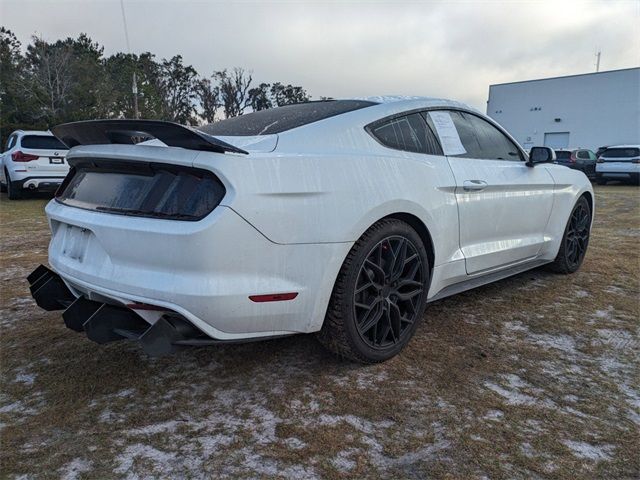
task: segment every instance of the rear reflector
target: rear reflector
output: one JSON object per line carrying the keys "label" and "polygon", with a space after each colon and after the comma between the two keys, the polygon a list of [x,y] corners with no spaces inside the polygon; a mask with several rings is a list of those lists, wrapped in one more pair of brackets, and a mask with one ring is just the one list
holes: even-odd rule
{"label": "rear reflector", "polygon": [[297,297],[298,293],[296,292],[292,292],[288,293],[271,294],[263,295],[257,295],[249,296],[249,299],[254,302],[260,303],[263,302],[286,301],[291,300]]}

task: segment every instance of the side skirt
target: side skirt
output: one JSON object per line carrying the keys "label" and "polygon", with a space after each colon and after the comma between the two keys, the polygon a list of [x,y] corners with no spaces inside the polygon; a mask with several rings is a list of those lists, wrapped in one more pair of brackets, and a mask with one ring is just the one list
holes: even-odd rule
{"label": "side skirt", "polygon": [[551,262],[548,260],[543,260],[537,259],[532,261],[513,266],[500,271],[496,271],[483,275],[471,278],[444,288],[428,300],[429,303],[450,296],[487,284],[536,268]]}

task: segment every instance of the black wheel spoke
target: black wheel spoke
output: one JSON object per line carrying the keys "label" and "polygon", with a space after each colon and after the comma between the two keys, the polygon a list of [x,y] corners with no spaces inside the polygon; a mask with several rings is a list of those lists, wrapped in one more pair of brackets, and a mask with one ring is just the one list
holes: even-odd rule
{"label": "black wheel spoke", "polygon": [[367,332],[375,325],[380,321],[384,312],[384,309],[380,301],[378,301],[368,310],[367,314],[364,319],[360,329],[363,333]]}
{"label": "black wheel spoke", "polygon": [[394,256],[393,261],[391,268],[391,277],[393,281],[397,280],[401,276],[404,269],[406,257],[407,257],[407,240],[402,239],[399,243],[394,252]]}
{"label": "black wheel spoke", "polygon": [[370,281],[357,288],[355,292],[357,294],[356,295],[368,289],[374,287],[375,289],[375,283],[371,281]]}
{"label": "black wheel spoke", "polygon": [[389,316],[393,334],[395,338],[399,340],[401,335],[402,327],[402,316],[399,308],[396,303],[389,302]]}
{"label": "black wheel spoke", "polygon": [[[367,276],[370,281],[375,283],[379,285],[384,282],[385,274],[384,270],[379,265],[368,259],[365,261],[365,265],[370,268],[364,270]],[[379,277],[376,280],[376,274]]]}

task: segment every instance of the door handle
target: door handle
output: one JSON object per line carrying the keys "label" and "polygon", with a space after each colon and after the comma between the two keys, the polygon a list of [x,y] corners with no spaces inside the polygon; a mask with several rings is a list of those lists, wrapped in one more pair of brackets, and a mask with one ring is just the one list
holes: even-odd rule
{"label": "door handle", "polygon": [[479,191],[483,190],[488,186],[487,182],[480,180],[465,180],[463,183],[463,189],[466,191]]}

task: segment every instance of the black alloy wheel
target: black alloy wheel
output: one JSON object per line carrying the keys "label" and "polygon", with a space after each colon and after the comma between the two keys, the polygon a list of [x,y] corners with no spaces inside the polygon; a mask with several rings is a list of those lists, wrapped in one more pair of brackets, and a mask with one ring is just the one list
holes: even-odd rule
{"label": "black alloy wheel", "polygon": [[319,341],[333,352],[342,357],[365,363],[381,362],[398,354],[410,340],[422,318],[427,301],[430,278],[429,256],[423,239],[411,225],[399,219],[389,218],[380,220],[367,230],[354,244],[343,263],[334,286],[322,329],[318,334]]}
{"label": "black alloy wheel", "polygon": [[570,266],[577,269],[580,265],[586,253],[589,239],[589,231],[591,216],[587,205],[579,202],[574,209],[572,213],[564,240],[567,259]]}
{"label": "black alloy wheel", "polygon": [[583,196],[579,198],[570,214],[560,246],[559,251],[555,259],[549,266],[550,270],[560,273],[567,274],[576,272],[580,267],[585,257],[589,243],[592,213],[590,204],[586,197]]}
{"label": "black alloy wheel", "polygon": [[368,254],[358,273],[353,304],[357,330],[363,341],[373,348],[384,348],[402,341],[419,313],[421,298],[424,294],[425,270],[415,246],[407,239],[401,236],[390,236],[378,242]]}

